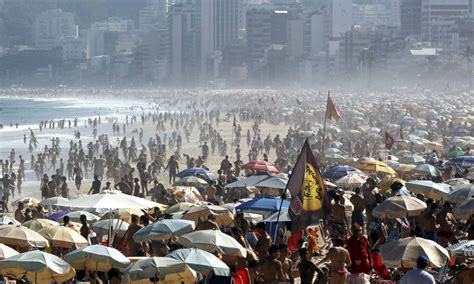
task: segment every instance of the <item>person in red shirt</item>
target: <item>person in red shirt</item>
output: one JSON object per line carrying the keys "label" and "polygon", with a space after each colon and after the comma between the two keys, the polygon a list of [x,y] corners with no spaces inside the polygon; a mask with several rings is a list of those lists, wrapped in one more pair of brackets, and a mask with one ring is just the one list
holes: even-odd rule
{"label": "person in red shirt", "polygon": [[370,248],[368,240],[365,236],[361,234],[361,226],[357,223],[352,226],[352,235],[346,242],[346,249],[348,250],[352,263],[350,267],[350,270],[352,274],[362,273],[366,274],[370,274],[371,268],[369,259],[370,253]]}

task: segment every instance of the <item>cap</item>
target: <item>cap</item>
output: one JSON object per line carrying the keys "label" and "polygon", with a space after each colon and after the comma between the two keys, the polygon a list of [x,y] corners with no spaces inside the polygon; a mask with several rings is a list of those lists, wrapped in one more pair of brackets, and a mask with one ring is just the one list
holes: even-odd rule
{"label": "cap", "polygon": [[422,266],[427,266],[429,262],[428,258],[425,256],[419,256],[417,259],[417,265]]}

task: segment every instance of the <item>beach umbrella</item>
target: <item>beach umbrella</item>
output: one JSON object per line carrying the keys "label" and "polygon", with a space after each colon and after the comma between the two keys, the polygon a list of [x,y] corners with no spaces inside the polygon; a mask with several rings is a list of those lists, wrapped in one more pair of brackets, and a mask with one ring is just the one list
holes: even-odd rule
{"label": "beach umbrella", "polygon": [[196,204],[188,202],[180,202],[178,203],[173,205],[165,209],[164,213],[168,214],[175,213],[180,211],[184,211],[188,210],[192,207],[200,205],[201,204]]}
{"label": "beach umbrella", "polygon": [[196,273],[186,265],[183,261],[168,257],[147,257],[139,260],[125,270],[124,275],[127,280],[135,281],[142,280],[149,280],[154,278],[161,283],[195,283],[196,279]]}
{"label": "beach umbrella", "polygon": [[455,186],[452,192],[450,193],[448,197],[449,201],[456,203],[461,203],[467,200],[472,199],[474,198],[474,184],[466,184],[464,185]]}
{"label": "beach umbrella", "polygon": [[337,185],[329,181],[325,180],[324,179],[324,184],[329,187],[336,188],[337,188]]}
{"label": "beach umbrella", "polygon": [[260,160],[253,160],[241,166],[241,169],[254,170],[252,171],[260,172],[264,172],[279,173],[279,170],[272,164],[268,162]]}
{"label": "beach umbrella", "polygon": [[412,171],[421,175],[430,176],[436,177],[441,176],[441,171],[432,165],[428,164],[423,164],[416,166]]}
{"label": "beach umbrella", "polygon": [[69,253],[64,256],[64,260],[71,264],[75,269],[80,270],[85,270],[106,272],[113,268],[118,268],[116,269],[123,270],[130,264],[130,260],[125,257],[121,252],[113,248],[100,245],[92,245],[84,248],[77,249]]}
{"label": "beach umbrella", "polygon": [[470,131],[464,128],[460,127],[456,128],[451,132],[452,137],[453,136],[466,136],[470,135]]}
{"label": "beach umbrella", "polygon": [[380,251],[383,263],[389,268],[416,268],[416,261],[419,256],[424,256],[428,258],[430,267],[437,268],[445,266],[447,261],[449,258],[449,254],[447,250],[435,242],[427,239],[414,237],[409,237],[391,241],[381,246]]}
{"label": "beach umbrella", "polygon": [[394,196],[389,198],[385,200],[373,209],[372,213],[374,217],[381,218],[401,218],[411,216],[417,216],[421,214],[427,207],[426,203],[416,198],[408,196],[403,195],[399,196]]}
{"label": "beach umbrella", "polygon": [[196,271],[203,273],[207,273],[214,272],[215,275],[222,276],[227,276],[230,274],[230,270],[228,266],[222,261],[218,258],[212,254],[200,249],[192,248],[185,249],[179,249],[174,251],[167,255],[167,256],[184,262],[191,268]]}
{"label": "beach umbrella", "polygon": [[361,171],[355,168],[350,166],[346,166],[342,165],[343,166],[333,166],[328,169],[323,175],[323,177],[328,179],[335,180],[339,179],[340,178],[349,174],[363,174]]}
{"label": "beach umbrella", "polygon": [[17,279],[21,279],[25,276],[30,283],[40,284],[38,283],[64,282],[75,277],[75,270],[66,262],[60,258],[52,254],[36,250],[15,255],[9,258],[0,261],[0,273],[5,277]]}
{"label": "beach umbrella", "polygon": [[183,200],[186,202],[195,203],[200,201],[204,201],[204,199],[199,191],[195,187],[183,186],[174,186],[174,187],[169,190],[169,191],[175,195],[178,199]]}
{"label": "beach umbrella", "polygon": [[5,215],[1,215],[0,218],[0,225],[20,225],[22,224],[13,218],[9,216]]}
{"label": "beach umbrella", "polygon": [[145,214],[146,210],[145,212],[140,209],[136,208],[121,208],[119,209],[109,210],[102,215],[100,219],[102,220],[107,219],[115,219],[117,218],[122,220],[130,224],[131,222],[131,216],[134,215],[140,216]]}
{"label": "beach umbrella", "polygon": [[201,187],[209,185],[207,184],[209,183],[205,180],[195,176],[188,176],[181,178],[172,185],[179,186],[190,186]]}
{"label": "beach umbrella", "polygon": [[339,154],[333,153],[329,154],[328,154],[324,156],[325,159],[336,162],[339,161],[341,161],[345,159],[345,157]]}
{"label": "beach umbrella", "polygon": [[[283,200],[280,198],[256,198],[248,201],[244,202],[236,207],[237,210],[243,210],[264,211],[268,211],[272,212],[277,211],[281,208],[289,208],[289,201],[287,200]],[[282,201],[284,203],[281,205]]]}
{"label": "beach umbrella", "polygon": [[449,185],[453,187],[468,184],[470,183],[469,180],[462,178],[454,178],[444,181],[444,183]]}
{"label": "beach umbrella", "polygon": [[232,237],[226,234],[219,230],[201,230],[193,232],[180,236],[177,241],[177,242],[185,247],[190,248],[198,248],[206,251],[212,253],[218,252],[224,255],[232,256],[236,256],[245,258],[247,256],[247,252],[245,248],[236,240]]}
{"label": "beach umbrella", "polygon": [[286,186],[288,182],[288,178],[273,176],[271,176],[254,185],[256,187],[270,188],[277,189],[286,189]]}
{"label": "beach umbrella", "polygon": [[188,211],[186,211],[182,217],[182,219],[195,221],[196,225],[199,220],[207,220],[209,215],[213,214],[216,218],[216,223],[220,225],[228,225],[232,223],[234,216],[228,209],[220,206],[212,205],[201,205],[190,208]]}
{"label": "beach umbrella", "polygon": [[192,232],[195,228],[195,222],[190,220],[168,219],[162,219],[164,220],[159,220],[141,229],[134,234],[133,239],[137,242],[143,242],[149,240],[167,240],[175,236],[180,236]]}
{"label": "beach umbrella", "polygon": [[114,233],[115,233],[120,237],[122,237],[127,231],[129,227],[129,223],[128,223],[121,219],[102,219],[92,224],[93,231],[101,235],[106,235],[108,234],[110,229],[112,228]]}
{"label": "beach umbrella", "polygon": [[410,155],[400,158],[399,161],[401,163],[408,164],[412,164],[416,165],[425,163],[425,159],[423,157],[416,155]]}
{"label": "beach umbrella", "polygon": [[[265,219],[264,218],[263,222],[267,222],[272,223],[277,222],[277,218],[278,220],[278,222],[291,222],[291,218],[290,218],[288,209],[282,209],[280,213],[280,215],[279,212],[276,212],[271,215]],[[278,215],[278,213],[279,214],[279,218]]]}
{"label": "beach umbrella", "polygon": [[250,186],[254,186],[260,182],[268,178],[270,176],[266,175],[254,175],[252,176],[240,179],[236,181],[226,185],[225,188],[245,188]]}
{"label": "beach umbrella", "polygon": [[393,164],[391,167],[398,173],[404,174],[405,173],[411,173],[414,169],[416,167],[415,165],[403,164]]}
{"label": "beach umbrella", "polygon": [[340,154],[341,152],[342,151],[336,148],[330,148],[326,150],[326,154]]}
{"label": "beach umbrella", "polygon": [[244,219],[245,219],[254,224],[256,224],[263,221],[263,215],[254,213],[246,212],[244,212],[243,215]]}
{"label": "beach umbrella", "polygon": [[5,259],[13,256],[19,254],[19,252],[15,250],[4,244],[1,244],[0,242],[0,259]]}
{"label": "beach umbrella", "polygon": [[460,156],[458,157],[449,159],[445,164],[448,165],[456,165],[461,167],[467,169],[474,167],[474,156]]}
{"label": "beach umbrella", "polygon": [[391,189],[391,185],[395,182],[400,182],[404,187],[406,183],[406,181],[400,178],[394,177],[383,180],[376,186],[382,191],[386,191]]}
{"label": "beach umbrella", "polygon": [[57,226],[60,224],[57,222],[52,220],[39,218],[40,219],[32,219],[22,224],[22,226],[26,227],[34,231],[37,231],[45,227],[53,226]]}
{"label": "beach umbrella", "polygon": [[70,212],[61,217],[55,220],[57,221],[61,221],[64,217],[65,216],[69,216],[70,220],[74,222],[80,222],[80,216],[85,214],[87,222],[92,223],[90,222],[95,222],[101,219],[97,216],[93,214],[86,211],[72,211],[74,212]]}
{"label": "beach umbrella", "polygon": [[428,149],[433,150],[440,152],[444,152],[444,146],[439,143],[435,142],[431,142],[431,141],[425,144]]}
{"label": "beach umbrella", "polygon": [[423,194],[426,198],[430,198],[436,200],[447,200],[451,189],[450,185],[439,183],[435,183],[431,181],[423,180],[414,180],[406,183],[407,189],[414,193]]}
{"label": "beach umbrella", "polygon": [[447,155],[449,159],[450,158],[453,158],[463,156],[465,155],[465,152],[461,150],[455,149],[456,150],[449,151]]}
{"label": "beach umbrella", "polygon": [[473,215],[474,215],[474,199],[470,199],[465,201],[459,205],[455,207],[453,211],[455,216],[460,219],[467,220]]}
{"label": "beach umbrella", "polygon": [[189,176],[196,176],[201,178],[207,181],[215,181],[219,178],[215,174],[206,169],[194,167],[195,168],[189,168],[182,171],[175,175],[178,176],[176,177],[183,178]]}
{"label": "beach umbrella", "polygon": [[394,154],[399,157],[403,157],[409,155],[413,154],[412,153],[411,151],[405,150],[401,150],[396,153]]}
{"label": "beach umbrella", "polygon": [[49,241],[50,241],[51,247],[57,247],[70,249],[71,248],[79,248],[88,246],[89,244],[88,240],[81,235],[77,232],[71,229],[64,226],[48,226],[50,227],[45,227],[37,232]]}
{"label": "beach umbrella", "polygon": [[345,188],[355,188],[360,187],[366,182],[367,178],[367,177],[357,174],[351,174],[344,176],[335,181],[335,184],[340,187]]}
{"label": "beach umbrella", "polygon": [[395,175],[396,173],[394,170],[385,163],[374,159],[366,159],[360,161],[354,165],[354,167],[362,171],[371,172],[390,175]]}
{"label": "beach umbrella", "polygon": [[145,209],[157,207],[166,207],[164,205],[141,198],[121,193],[109,191],[105,191],[98,194],[89,195],[75,199],[71,200],[64,205],[71,208],[100,208],[111,209],[130,208],[134,208]]}
{"label": "beach umbrella", "polygon": [[41,201],[40,203],[39,201],[39,205],[43,207],[50,207],[48,206],[59,207],[61,206],[70,200],[60,196],[56,196],[56,197],[49,198]]}
{"label": "beach umbrella", "polygon": [[67,209],[65,210],[58,211],[52,214],[48,215],[48,219],[53,220],[58,220],[65,216],[67,214],[71,212],[71,211]]}
{"label": "beach umbrella", "polygon": [[474,240],[460,240],[458,243],[451,245],[446,248],[450,254],[451,256],[468,257],[474,257]]}
{"label": "beach umbrella", "polygon": [[10,246],[27,247],[39,248],[48,247],[49,245],[48,241],[42,236],[36,232],[32,230],[22,226],[10,225],[0,226],[0,242]]}

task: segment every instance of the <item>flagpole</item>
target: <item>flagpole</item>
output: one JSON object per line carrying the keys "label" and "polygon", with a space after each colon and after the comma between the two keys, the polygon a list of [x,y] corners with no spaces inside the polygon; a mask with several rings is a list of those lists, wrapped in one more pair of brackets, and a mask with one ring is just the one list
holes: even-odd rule
{"label": "flagpole", "polygon": [[[279,221],[282,208],[283,202],[286,198],[286,194],[288,189],[288,182],[285,187],[284,191],[281,197],[281,201],[280,206],[278,211],[276,223],[274,236],[273,240],[273,244],[277,243],[276,242],[277,234],[278,233]],[[304,146],[307,142],[309,146],[309,143],[308,138],[306,138],[305,142],[292,169],[291,174],[293,174],[295,168],[297,163],[299,160],[304,150]]]}
{"label": "flagpole", "polygon": [[325,156],[324,152],[325,150],[325,146],[326,130],[327,116],[328,106],[327,106],[330,94],[330,91],[328,91],[328,95],[326,107],[324,118],[323,135],[322,147],[321,154],[321,163],[323,167],[325,166],[324,162]]}

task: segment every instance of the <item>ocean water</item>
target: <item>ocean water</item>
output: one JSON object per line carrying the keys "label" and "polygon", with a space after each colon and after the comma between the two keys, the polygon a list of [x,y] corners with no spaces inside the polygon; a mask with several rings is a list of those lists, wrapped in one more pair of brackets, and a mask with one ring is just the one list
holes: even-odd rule
{"label": "ocean water", "polygon": [[[18,153],[28,157],[32,154],[28,152],[28,144],[23,143],[23,135],[29,137],[30,129],[34,131],[40,146],[33,154],[36,154],[43,149],[44,145],[50,145],[51,138],[56,137],[66,142],[74,139],[74,130],[81,131],[81,141],[88,142],[93,140],[92,133],[92,129],[85,126],[85,121],[89,118],[95,118],[99,116],[105,121],[105,116],[112,116],[117,117],[119,123],[125,122],[126,115],[135,115],[139,116],[144,108],[151,105],[137,100],[133,101],[126,99],[96,97],[92,98],[66,97],[61,98],[37,97],[0,96],[0,122],[3,126],[0,130],[0,159],[5,159],[12,148]],[[39,122],[47,120],[57,120],[62,119],[71,120],[71,124],[74,118],[78,118],[78,127],[69,129],[67,121],[64,129],[44,129],[41,133],[39,130]],[[110,125],[104,124],[99,127],[99,134],[106,130],[110,130]],[[129,107],[135,106],[133,110]]]}
{"label": "ocean water", "polygon": [[37,98],[2,97],[0,98],[0,124],[3,124],[4,128],[9,128],[11,122],[14,126],[15,124],[24,125],[38,124],[40,120],[61,119],[69,119],[83,117],[89,117],[94,115],[110,113],[113,109],[103,104],[95,104],[95,102],[88,102],[80,99],[72,98],[57,98],[53,99]]}

